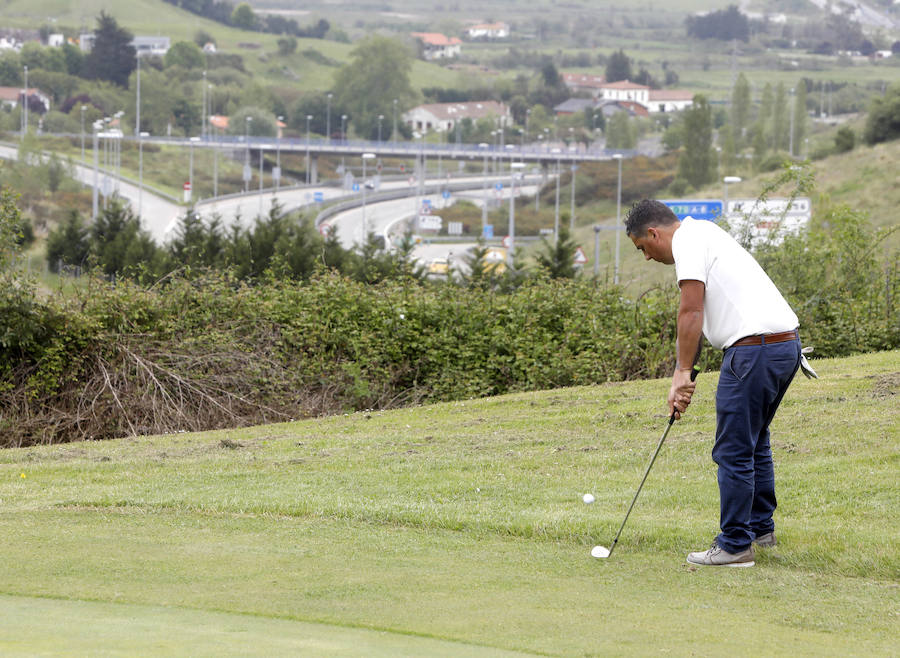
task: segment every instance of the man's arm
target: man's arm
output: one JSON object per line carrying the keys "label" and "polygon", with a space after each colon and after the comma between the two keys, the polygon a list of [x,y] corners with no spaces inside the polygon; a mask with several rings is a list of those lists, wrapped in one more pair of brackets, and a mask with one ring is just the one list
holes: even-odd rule
{"label": "man's arm", "polygon": [[702,336],[705,287],[701,281],[687,279],[680,282],[681,293],[677,321],[676,366],[668,398],[669,413],[675,412],[676,420],[690,403],[696,384],[690,380],[690,375]]}

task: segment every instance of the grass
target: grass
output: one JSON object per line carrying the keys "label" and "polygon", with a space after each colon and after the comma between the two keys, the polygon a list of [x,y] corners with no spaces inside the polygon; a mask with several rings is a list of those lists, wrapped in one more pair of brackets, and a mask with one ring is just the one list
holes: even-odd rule
{"label": "grass", "polygon": [[[246,429],[10,450],[0,453],[0,525],[7,557],[0,566],[0,650],[5,653],[151,651],[160,654],[284,654],[306,645],[316,654],[460,654],[506,650],[555,655],[764,653],[805,655],[890,654],[900,627],[900,510],[896,480],[900,426],[895,404],[900,390],[900,351],[816,362],[822,380],[795,380],[772,429],[781,504],[776,516],[780,545],[759,555],[757,567],[746,570],[694,570],[683,564],[686,551],[704,546],[716,532],[718,504],[711,452],[716,373],[702,373],[694,407],[673,429],[611,561],[590,559],[590,546],[611,541],[664,425],[665,381],[619,383],[313,420]],[[587,490],[598,496],[591,507],[579,502]]]}

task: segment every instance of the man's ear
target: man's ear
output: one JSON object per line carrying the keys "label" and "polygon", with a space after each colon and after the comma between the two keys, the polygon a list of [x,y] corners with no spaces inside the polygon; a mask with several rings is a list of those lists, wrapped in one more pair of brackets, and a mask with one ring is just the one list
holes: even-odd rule
{"label": "man's ear", "polygon": [[648,238],[654,241],[658,239],[660,234],[658,228],[651,226],[646,229],[646,233]]}

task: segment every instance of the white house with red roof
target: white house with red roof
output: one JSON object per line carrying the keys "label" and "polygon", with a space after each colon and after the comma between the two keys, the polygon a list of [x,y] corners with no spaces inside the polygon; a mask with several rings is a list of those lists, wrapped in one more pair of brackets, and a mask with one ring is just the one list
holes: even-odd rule
{"label": "white house with red roof", "polygon": [[440,33],[412,33],[412,37],[416,39],[420,45],[423,58],[430,61],[431,60],[457,57],[460,55],[462,41],[455,37],[449,37]]}
{"label": "white house with red roof", "polygon": [[465,29],[465,34],[468,39],[504,39],[509,37],[510,33],[510,29],[508,24],[501,22],[485,23],[470,26]]}
{"label": "white house with red roof", "polygon": [[650,87],[626,80],[616,82],[604,83],[601,88],[600,97],[605,100],[622,101],[629,101],[637,103],[646,107],[648,103]]}
{"label": "white house with red roof", "polygon": [[658,113],[675,112],[683,110],[692,106],[693,102],[694,92],[683,90],[666,89],[658,90],[650,89],[648,96],[648,103],[647,107],[650,113]]}
{"label": "white house with red roof", "polygon": [[45,112],[49,112],[51,105],[51,101],[50,96],[37,88],[31,87],[26,90],[20,87],[10,87],[4,86],[0,88],[0,104],[13,108],[17,107],[22,101],[25,93],[32,103],[29,103],[30,107],[34,100],[38,100],[43,107]]}
{"label": "white house with red roof", "polygon": [[452,130],[459,121],[466,119],[474,121],[486,118],[492,118],[497,125],[512,125],[512,118],[508,106],[494,101],[473,101],[461,103],[448,103],[424,104],[413,108],[403,114],[402,119],[411,129],[423,132],[428,132],[435,130],[448,132]]}

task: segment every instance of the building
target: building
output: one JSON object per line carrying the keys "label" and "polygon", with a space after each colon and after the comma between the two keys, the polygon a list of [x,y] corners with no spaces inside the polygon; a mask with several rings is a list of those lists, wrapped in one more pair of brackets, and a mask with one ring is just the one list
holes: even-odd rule
{"label": "building", "polygon": [[[22,99],[24,90],[20,87],[0,87],[0,104],[9,107],[14,108],[18,106]],[[36,88],[31,87],[27,89],[27,94],[32,103],[36,98],[44,108],[44,113],[49,112],[51,105],[51,101],[49,95]]]}
{"label": "building", "polygon": [[132,40],[131,45],[135,48],[137,57],[157,56],[164,57],[172,45],[169,37],[153,36],[137,36]]}
{"label": "building", "polygon": [[650,87],[634,83],[628,80],[623,80],[610,83],[605,83],[601,86],[599,97],[605,100],[633,102],[641,105],[646,108],[648,104]]}
{"label": "building", "polygon": [[418,41],[422,57],[426,60],[445,59],[459,56],[461,52],[461,40],[455,37],[448,37],[439,33],[412,33],[412,36]]}
{"label": "building", "polygon": [[54,33],[48,35],[47,42],[48,47],[62,47],[65,42],[65,36],[61,33]]}
{"label": "building", "polygon": [[411,109],[402,115],[402,119],[411,129],[422,132],[428,132],[434,130],[449,132],[463,119],[469,119],[473,121],[486,118],[493,118],[498,125],[503,124],[512,125],[511,113],[506,105],[493,101],[473,101],[475,102],[457,103],[424,104]]}
{"label": "building", "polygon": [[500,22],[490,23],[473,25],[465,29],[466,37],[471,40],[480,39],[491,40],[504,39],[509,37],[510,33],[510,29],[508,24]]}
{"label": "building", "polygon": [[656,113],[675,112],[683,110],[692,106],[693,102],[694,93],[686,90],[656,90],[650,89],[648,96],[648,104],[647,109],[652,113]]}
{"label": "building", "polygon": [[596,98],[601,95],[601,91],[606,82],[604,76],[600,75],[573,73],[562,72],[560,75],[563,82],[569,90],[575,93],[589,93],[592,97]]}

